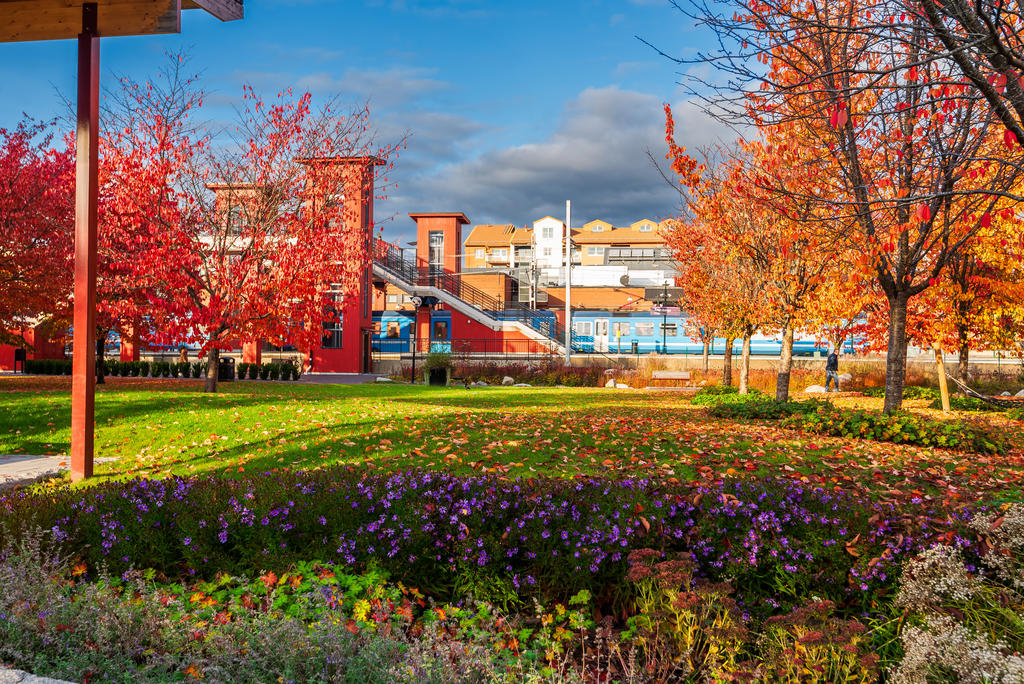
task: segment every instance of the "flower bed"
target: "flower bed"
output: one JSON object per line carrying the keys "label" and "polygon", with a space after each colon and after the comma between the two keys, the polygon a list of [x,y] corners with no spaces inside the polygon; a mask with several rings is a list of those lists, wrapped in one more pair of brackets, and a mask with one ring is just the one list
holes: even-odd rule
{"label": "flower bed", "polygon": [[559,601],[584,588],[604,607],[622,604],[627,555],[633,549],[649,547],[693,553],[701,577],[735,582],[749,611],[768,614],[811,594],[840,601],[869,600],[869,588],[889,582],[892,565],[940,536],[960,529],[959,520],[928,500],[886,502],[782,479],[751,480],[689,485],[646,480],[550,479],[516,481],[425,472],[378,474],[355,469],[334,468],[304,473],[269,473],[226,480],[209,477],[107,483],[84,491],[62,490],[36,496],[15,492],[0,499],[3,537],[37,527],[51,531],[64,547],[90,565],[104,564],[117,574],[129,568],[152,568],[169,576],[211,577],[220,572],[244,574],[285,568],[300,560],[321,559],[352,568],[379,567],[441,599],[468,593],[502,605],[530,598]]}

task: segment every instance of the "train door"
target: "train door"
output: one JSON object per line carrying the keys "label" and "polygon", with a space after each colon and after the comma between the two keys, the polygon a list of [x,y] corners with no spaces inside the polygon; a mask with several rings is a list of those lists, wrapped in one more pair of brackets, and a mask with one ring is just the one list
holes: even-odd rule
{"label": "train door", "polygon": [[602,352],[607,352],[609,347],[609,330],[608,319],[595,319],[594,340],[595,351]]}

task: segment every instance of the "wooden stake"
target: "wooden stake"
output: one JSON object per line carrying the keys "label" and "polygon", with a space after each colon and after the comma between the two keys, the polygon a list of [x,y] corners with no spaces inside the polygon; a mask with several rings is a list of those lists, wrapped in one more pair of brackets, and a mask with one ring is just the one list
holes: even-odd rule
{"label": "wooden stake", "polygon": [[937,343],[932,344],[935,355],[940,391],[942,410],[945,414],[950,412],[949,395],[945,370],[944,365],[944,359],[943,352]]}

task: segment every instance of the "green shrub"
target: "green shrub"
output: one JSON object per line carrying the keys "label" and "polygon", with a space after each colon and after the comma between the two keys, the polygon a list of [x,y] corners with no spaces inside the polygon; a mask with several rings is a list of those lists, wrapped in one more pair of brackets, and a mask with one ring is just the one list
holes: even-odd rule
{"label": "green shrub", "polygon": [[196,361],[191,364],[191,373],[193,378],[200,378],[204,374],[205,368],[205,363]]}
{"label": "green shrub", "polygon": [[710,414],[716,417],[734,419],[764,419],[777,420],[796,414],[805,414],[814,412],[823,407],[826,402],[816,400],[779,402],[762,394],[760,400],[724,402],[710,406]]}
{"label": "green shrub", "polygon": [[1006,413],[1006,417],[1012,420],[1020,421],[1024,421],[1024,407],[1010,409]]}
{"label": "green shrub", "polygon": [[[949,396],[950,410],[965,411],[997,412],[1004,410],[1003,408],[973,397]],[[941,398],[937,398],[930,403],[928,407],[934,409],[942,409]]]}
{"label": "green shrub", "polygon": [[141,370],[141,362],[137,361],[129,362],[129,373],[131,377],[139,377]]}
{"label": "green shrub", "polygon": [[248,374],[249,380],[254,380],[258,377],[262,370],[261,365],[253,363],[249,365]]}
{"label": "green shrub", "polygon": [[738,403],[767,401],[769,396],[751,387],[746,394],[739,394],[735,387],[712,386],[703,388],[696,393],[690,400],[692,404],[703,406],[714,406],[726,403]]}
{"label": "green shrub", "polygon": [[812,413],[795,413],[785,420],[785,426],[838,437],[859,438],[929,447],[947,448],[982,453],[1006,453],[1007,445],[993,435],[967,424],[957,421],[930,420],[905,412],[886,414],[860,410],[838,409],[826,403]]}
{"label": "green shrub", "polygon": [[269,369],[268,376],[270,380],[278,380],[280,376],[280,364],[276,363],[271,363]]}
{"label": "green shrub", "polygon": [[236,369],[237,379],[243,379],[246,377],[250,363],[242,362],[236,365]]}
{"label": "green shrub", "polygon": [[269,376],[270,372],[271,365],[269,362],[261,364],[259,371],[259,377],[263,380],[267,380]]}
{"label": "green shrub", "polygon": [[[930,400],[939,398],[940,394],[939,389],[914,385],[904,387],[903,398],[912,400],[921,399],[926,399]],[[882,398],[885,394],[885,387],[875,387],[862,390],[863,395],[876,398]]]}

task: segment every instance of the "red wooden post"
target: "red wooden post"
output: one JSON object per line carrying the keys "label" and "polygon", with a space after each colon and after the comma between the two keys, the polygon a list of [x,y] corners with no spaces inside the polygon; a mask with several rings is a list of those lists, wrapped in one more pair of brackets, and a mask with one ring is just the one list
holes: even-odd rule
{"label": "red wooden post", "polygon": [[83,28],[78,38],[78,100],[76,154],[74,304],[71,461],[71,475],[73,482],[93,475],[94,398],[95,380],[95,317],[98,179],[98,114],[99,44],[96,3],[85,3],[82,7]]}

